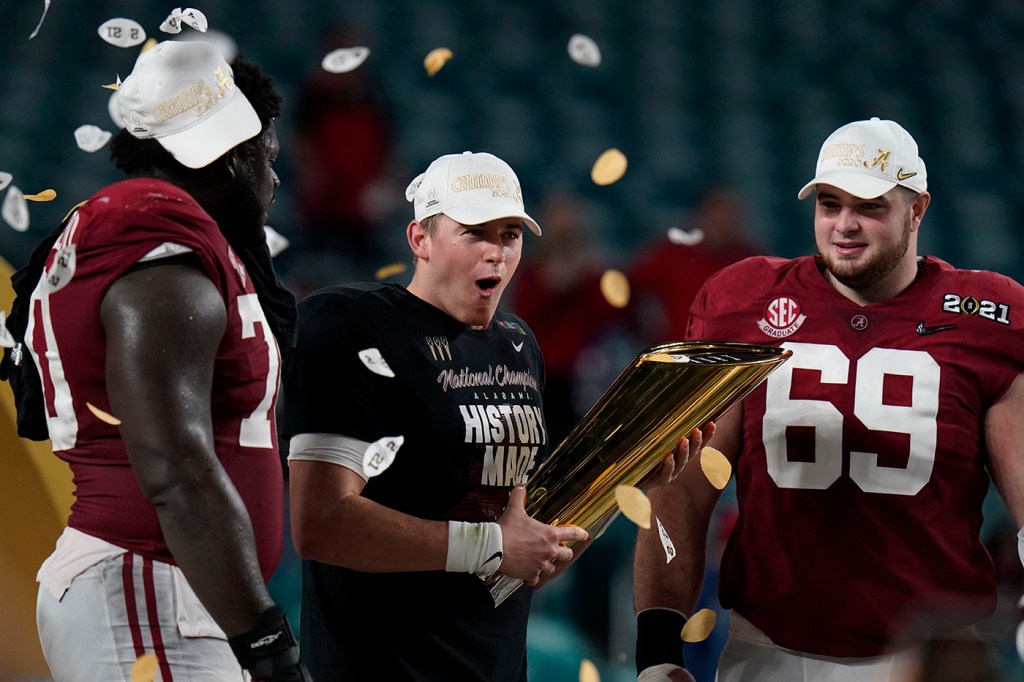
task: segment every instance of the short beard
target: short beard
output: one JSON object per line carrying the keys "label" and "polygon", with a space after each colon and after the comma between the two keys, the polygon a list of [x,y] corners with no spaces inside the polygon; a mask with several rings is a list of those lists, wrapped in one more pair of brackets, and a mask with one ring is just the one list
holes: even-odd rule
{"label": "short beard", "polygon": [[899,248],[891,251],[882,253],[862,264],[854,265],[839,261],[834,261],[819,252],[820,256],[831,274],[838,282],[851,289],[860,290],[869,288],[879,283],[892,273],[908,251],[910,239],[912,222],[909,217],[904,221]]}

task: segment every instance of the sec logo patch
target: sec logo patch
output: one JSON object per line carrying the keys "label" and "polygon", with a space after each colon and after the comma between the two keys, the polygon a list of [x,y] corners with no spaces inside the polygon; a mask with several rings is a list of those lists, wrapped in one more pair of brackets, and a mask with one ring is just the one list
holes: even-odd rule
{"label": "sec logo patch", "polygon": [[768,336],[775,339],[788,337],[797,331],[806,319],[806,315],[801,312],[799,303],[791,297],[783,296],[774,299],[766,306],[763,318],[756,323],[761,331]]}

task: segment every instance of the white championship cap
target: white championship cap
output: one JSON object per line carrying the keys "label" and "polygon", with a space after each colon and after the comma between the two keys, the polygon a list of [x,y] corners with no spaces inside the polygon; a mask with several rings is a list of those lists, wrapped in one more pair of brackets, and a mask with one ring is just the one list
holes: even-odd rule
{"label": "white championship cap", "polygon": [[415,219],[419,221],[442,212],[457,222],[468,225],[475,225],[502,218],[518,218],[524,221],[537,236],[541,234],[541,227],[525,212],[520,184],[516,175],[509,165],[492,154],[467,152],[445,155],[432,162],[425,172],[416,177],[406,189],[406,199],[414,204]]}
{"label": "white championship cap", "polygon": [[924,192],[927,188],[927,174],[925,164],[919,155],[918,146],[912,136],[896,122],[875,117],[869,120],[852,122],[839,128],[828,137],[822,146],[818,158],[815,177],[800,190],[797,198],[806,199],[818,183],[832,185],[863,199],[877,198],[899,184],[916,192]]}
{"label": "white championship cap", "polygon": [[203,168],[239,144],[258,135],[263,130],[258,115],[243,93],[235,87],[232,70],[218,49],[209,43],[198,41],[165,41],[140,55],[131,74],[122,82],[117,94],[117,106],[124,125],[133,136],[143,139],[155,139],[182,164],[190,168]]}

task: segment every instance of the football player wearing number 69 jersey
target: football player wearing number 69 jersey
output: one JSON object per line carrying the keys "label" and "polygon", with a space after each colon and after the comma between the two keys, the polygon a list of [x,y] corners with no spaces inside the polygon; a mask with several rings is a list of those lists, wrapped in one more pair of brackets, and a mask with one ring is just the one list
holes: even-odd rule
{"label": "football player wearing number 69 jersey", "polygon": [[[822,145],[815,176],[798,195],[815,199],[814,226],[817,255],[789,260],[756,256],[724,269],[708,280],[691,307],[688,338],[763,343],[792,349],[793,356],[719,423],[712,443],[733,463],[740,512],[721,561],[720,600],[732,612],[730,636],[719,663],[718,680],[853,681],[895,680],[916,663],[915,627],[924,614],[937,613],[929,637],[958,637],[992,611],[996,600],[994,566],[979,538],[983,501],[992,477],[1018,526],[1024,526],[1024,462],[1018,447],[1024,440],[1024,289],[1011,279],[991,272],[961,270],[917,251],[918,232],[930,201],[925,168],[914,139],[895,122],[875,119],[842,125]],[[640,680],[688,680],[678,634],[700,591],[709,518],[719,495],[697,467],[685,469],[673,484],[650,492],[654,509],[681,551],[668,565],[656,533],[641,530],[635,560],[635,604],[638,614],[637,666]]]}
{"label": "football player wearing number 69 jersey", "polygon": [[[112,142],[112,158],[131,178],[104,188],[78,206],[39,248],[15,282],[19,295],[17,319],[27,319],[23,355],[6,366],[19,399],[22,435],[49,437],[55,454],[71,466],[76,493],[68,526],[40,570],[37,621],[44,654],[55,680],[133,680],[132,666],[143,653],[156,655],[160,680],[222,681],[247,679],[283,681],[309,680],[282,610],[275,605],[264,585],[279,561],[283,532],[283,478],[274,422],[281,349],[293,343],[294,300],[274,275],[263,227],[278,181],[272,166],[279,149],[273,122],[282,102],[271,81],[257,66],[238,58],[232,70],[218,50],[205,42],[165,42],[142,54],[116,95],[126,128]],[[30,397],[32,367],[38,368],[41,400],[34,404]]]}

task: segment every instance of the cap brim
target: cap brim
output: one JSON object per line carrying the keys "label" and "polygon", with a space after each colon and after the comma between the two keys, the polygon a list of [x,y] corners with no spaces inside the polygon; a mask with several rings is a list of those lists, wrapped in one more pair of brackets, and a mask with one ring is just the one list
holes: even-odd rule
{"label": "cap brim", "polygon": [[173,155],[176,160],[187,167],[195,169],[205,167],[239,144],[256,136],[262,131],[262,125],[253,107],[240,91],[236,91],[230,102],[218,111],[204,117],[195,125],[183,131],[158,138],[158,142]]}
{"label": "cap brim", "polygon": [[873,199],[887,192],[898,184],[894,181],[889,181],[861,173],[845,171],[833,171],[818,175],[803,187],[798,194],[798,199],[802,200],[808,197],[817,185],[822,184],[834,186],[861,199]]}
{"label": "cap brim", "polygon": [[503,210],[501,206],[488,206],[486,210],[471,206],[464,206],[438,211],[447,215],[457,222],[467,225],[476,225],[504,218],[517,218],[523,221],[535,235],[540,236],[542,232],[539,224],[523,211],[518,208]]}

